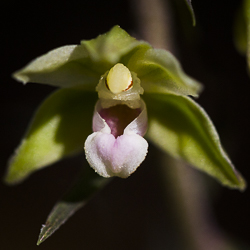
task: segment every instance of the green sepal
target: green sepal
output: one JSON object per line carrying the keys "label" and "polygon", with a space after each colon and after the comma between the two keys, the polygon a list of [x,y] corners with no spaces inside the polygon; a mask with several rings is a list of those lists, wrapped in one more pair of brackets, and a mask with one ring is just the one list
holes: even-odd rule
{"label": "green sepal", "polygon": [[185,95],[198,96],[202,89],[202,85],[187,75],[185,73],[182,69],[180,64],[176,58],[169,52],[161,49],[147,49],[145,50],[141,49],[136,52],[130,59],[127,66],[132,71],[136,72],[138,77],[141,81],[141,84],[145,92],[154,93],[173,93],[179,95]]}
{"label": "green sepal", "polygon": [[89,53],[91,59],[94,64],[102,64],[107,66],[101,71],[109,70],[114,64],[122,61],[123,57],[137,49],[141,46],[144,45],[151,49],[151,47],[149,44],[143,41],[139,41],[129,35],[127,32],[116,25],[108,32],[104,34],[100,35],[96,38],[91,40],[84,40],[80,43],[85,46]]}
{"label": "green sepal", "polygon": [[235,169],[222,147],[217,133],[210,119],[203,109],[189,97],[173,95],[171,94],[145,94],[144,98],[147,104],[149,119],[147,138],[166,152],[176,158],[183,159],[200,170],[203,171],[217,179],[220,183],[231,188],[244,190],[246,185],[242,177]]}
{"label": "green sepal", "polygon": [[70,45],[61,47],[53,50],[44,55],[41,56],[29,63],[27,66],[13,74],[14,78],[24,83],[30,82],[48,84],[53,86],[90,89],[94,91],[97,84],[101,76],[115,64],[119,62],[126,62],[132,54],[143,46],[145,47],[152,48],[149,44],[143,41],[139,41],[132,37],[125,31],[118,26],[114,26],[110,31],[91,40],[86,41],[82,41],[80,45]]}
{"label": "green sepal", "polygon": [[44,55],[37,58],[31,62],[24,68],[14,73],[13,76],[16,80],[23,82],[25,84],[29,82],[47,84],[54,86],[61,87],[72,87],[87,86],[94,90],[95,86],[98,82],[101,74],[93,70],[89,65],[90,60],[88,52],[84,46],[78,45],[68,45],[53,50]]}
{"label": "green sepal", "polygon": [[88,135],[92,133],[91,126],[93,112],[93,108],[95,104],[97,97],[96,93],[70,89],[62,89],[55,92],[44,101],[37,111],[26,134],[12,157],[11,157],[5,181],[9,184],[14,184],[20,182],[27,177],[33,172],[37,170],[53,163],[68,155],[82,151],[84,143]]}
{"label": "green sepal", "polygon": [[90,167],[87,167],[73,187],[68,191],[60,201],[56,203],[48,217],[46,221],[45,225],[42,226],[39,236],[37,244],[38,245],[45,241],[49,237],[58,229],[77,211],[85,205],[86,205],[88,201],[92,198],[95,193],[104,187],[111,179],[104,178],[95,173]]}

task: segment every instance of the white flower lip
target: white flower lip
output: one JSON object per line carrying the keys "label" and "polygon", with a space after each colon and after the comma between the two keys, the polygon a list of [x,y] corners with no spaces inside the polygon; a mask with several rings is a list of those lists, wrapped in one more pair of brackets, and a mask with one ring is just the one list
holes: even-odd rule
{"label": "white flower lip", "polygon": [[96,103],[93,119],[93,131],[95,132],[88,136],[87,140],[85,142],[85,151],[87,160],[92,168],[100,175],[104,177],[108,177],[117,176],[122,178],[126,178],[136,170],[146,157],[148,149],[148,143],[142,136],[146,133],[147,127],[147,115],[146,106],[143,100],[140,100],[141,108],[140,106],[141,111],[137,118],[130,122],[124,130],[123,134],[116,138],[111,132],[110,128],[106,122],[100,115],[99,113],[102,108],[100,100]]}

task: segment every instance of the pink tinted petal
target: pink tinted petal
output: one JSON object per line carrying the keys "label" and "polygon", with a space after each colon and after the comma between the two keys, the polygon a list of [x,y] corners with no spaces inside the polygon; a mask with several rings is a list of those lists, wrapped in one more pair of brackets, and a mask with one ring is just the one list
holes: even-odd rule
{"label": "pink tinted petal", "polygon": [[[140,101],[140,108],[141,112],[135,111],[139,114],[138,115],[124,130],[128,134],[140,134],[138,135],[144,136],[147,130],[148,122],[146,105],[142,99]],[[96,132],[100,131],[105,128],[105,133],[111,133],[111,129],[99,113],[103,112],[102,111],[101,101],[98,101],[95,106],[93,118],[93,123],[92,127],[94,132]]]}
{"label": "pink tinted petal", "polygon": [[147,153],[148,145],[147,141],[142,137],[136,134],[125,134],[116,138],[112,134],[100,132],[95,132],[88,137],[85,143],[85,147],[86,157],[89,163],[94,170],[99,174],[104,177],[118,176],[122,178],[126,178],[135,171],[145,158]]}
{"label": "pink tinted petal", "polygon": [[148,121],[146,105],[142,99],[140,100],[141,104],[141,112],[138,117],[129,124],[124,130],[124,134],[137,134],[141,136],[144,136],[146,133],[148,125]]}
{"label": "pink tinted petal", "polygon": [[138,117],[141,112],[141,108],[133,109],[129,108],[127,105],[123,105],[119,104],[120,105],[113,106],[105,109],[101,109],[99,113],[100,115],[105,121],[110,128],[111,130],[111,134],[113,134],[116,138],[121,135],[123,134],[125,128],[134,120]]}
{"label": "pink tinted petal", "polygon": [[[124,178],[126,178],[135,171],[145,158],[147,153],[148,145],[147,141],[142,136],[146,133],[147,127],[147,112],[145,103],[139,99],[140,105],[139,107],[140,111],[131,109],[133,115],[125,113],[130,110],[123,107],[120,111],[118,106],[118,110],[114,110],[110,109],[111,113],[112,114],[104,112],[100,101],[96,103],[93,119],[93,130],[95,132],[88,136],[87,140],[85,142],[85,151],[87,160],[92,168],[100,175],[106,177],[118,176]],[[119,124],[123,118],[121,114],[128,116],[132,118],[132,120],[129,124],[125,118],[126,127],[122,123],[123,130],[120,131],[118,136],[114,133],[115,119],[117,116]],[[122,113],[116,115],[117,111]],[[102,111],[103,118],[100,114]],[[138,116],[136,118],[136,111]],[[110,121],[112,118],[112,124]]]}

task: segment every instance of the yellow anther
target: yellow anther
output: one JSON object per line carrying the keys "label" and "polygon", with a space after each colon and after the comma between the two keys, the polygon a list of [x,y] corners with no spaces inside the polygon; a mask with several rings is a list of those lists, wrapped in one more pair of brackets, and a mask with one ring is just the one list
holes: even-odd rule
{"label": "yellow anther", "polygon": [[107,76],[107,80],[106,82],[107,86],[112,93],[117,94],[127,90],[131,88],[133,84],[132,79],[131,73],[127,67],[120,63],[119,63],[110,69],[110,70]]}

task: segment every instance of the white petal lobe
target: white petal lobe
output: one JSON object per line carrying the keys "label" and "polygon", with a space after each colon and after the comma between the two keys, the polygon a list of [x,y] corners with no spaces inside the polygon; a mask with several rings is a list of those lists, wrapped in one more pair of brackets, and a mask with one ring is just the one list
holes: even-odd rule
{"label": "white petal lobe", "polygon": [[136,134],[132,135],[127,135],[125,134],[116,138],[111,134],[99,132],[95,132],[88,137],[85,143],[85,147],[86,157],[91,167],[94,168],[97,173],[104,177],[108,177],[117,176],[122,178],[126,178],[133,173],[145,158],[147,153],[148,145],[147,141],[142,137]]}
{"label": "white petal lobe", "polygon": [[123,134],[116,138],[111,132],[110,128],[105,121],[100,115],[99,112],[101,108],[100,101],[97,102],[93,118],[93,131],[95,132],[88,136],[87,140],[85,142],[85,150],[86,158],[92,168],[99,174],[104,177],[108,177],[117,176],[122,178],[126,178],[136,170],[146,157],[148,149],[148,143],[142,136],[146,133],[147,127],[147,113],[145,104],[141,99],[141,112],[138,117],[131,122],[124,130]]}

